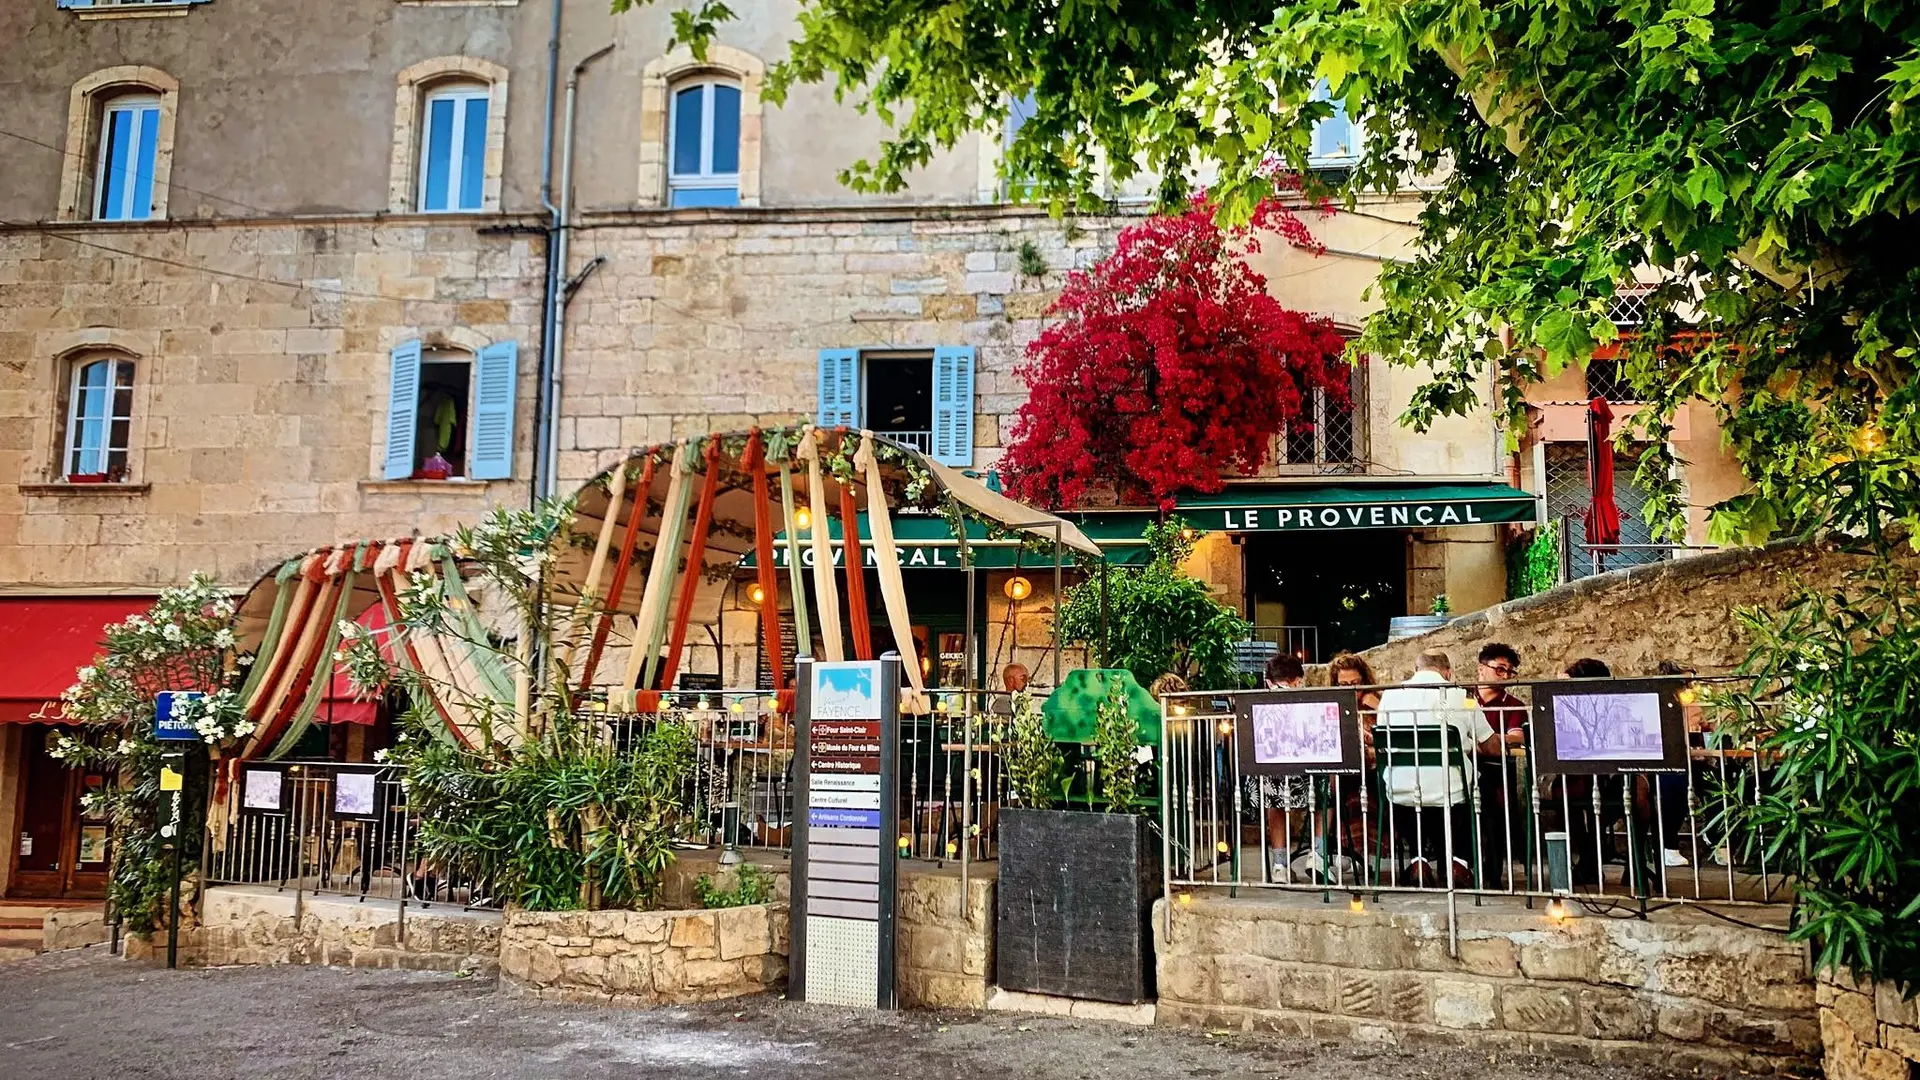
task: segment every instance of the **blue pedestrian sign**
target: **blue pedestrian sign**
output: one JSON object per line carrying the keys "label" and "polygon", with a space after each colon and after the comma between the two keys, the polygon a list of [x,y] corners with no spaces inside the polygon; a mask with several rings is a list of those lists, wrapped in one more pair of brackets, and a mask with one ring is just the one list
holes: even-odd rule
{"label": "blue pedestrian sign", "polygon": [[190,721],[182,715],[185,703],[205,697],[204,693],[196,691],[165,691],[157,694],[154,735],[156,741],[199,741],[201,737]]}

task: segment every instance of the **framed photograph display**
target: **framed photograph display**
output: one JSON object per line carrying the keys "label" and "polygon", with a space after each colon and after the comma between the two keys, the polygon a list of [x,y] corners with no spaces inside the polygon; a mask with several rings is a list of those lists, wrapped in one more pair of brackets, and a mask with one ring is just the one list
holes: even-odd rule
{"label": "framed photograph display", "polygon": [[274,813],[283,812],[286,806],[286,775],[283,769],[248,766],[242,769],[242,810],[257,813]]}
{"label": "framed photograph display", "polygon": [[332,815],[337,818],[351,820],[373,820],[380,817],[380,773],[372,770],[365,771],[342,769],[335,773],[332,806]]}
{"label": "framed photograph display", "polygon": [[1574,680],[1537,684],[1532,688],[1537,767],[1541,773],[1590,774],[1685,771],[1689,760],[1684,715],[1676,694],[1686,680],[1676,679]]}
{"label": "framed photograph display", "polygon": [[1240,772],[1245,775],[1281,776],[1360,772],[1364,764],[1359,728],[1357,695],[1350,691],[1314,689],[1310,690],[1285,690],[1245,695],[1236,698],[1236,732]]}

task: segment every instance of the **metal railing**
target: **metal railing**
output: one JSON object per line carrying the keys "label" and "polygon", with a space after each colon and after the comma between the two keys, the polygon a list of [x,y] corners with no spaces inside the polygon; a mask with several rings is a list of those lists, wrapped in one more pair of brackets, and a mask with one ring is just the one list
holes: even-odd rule
{"label": "metal railing", "polygon": [[[208,884],[256,884],[302,894],[323,894],[416,904],[450,903],[477,909],[497,906],[487,884],[436,866],[419,855],[419,818],[411,813],[395,768],[325,762],[243,764],[231,791],[210,806],[202,879]],[[663,724],[683,725],[694,738],[694,758],[677,802],[682,808],[674,839],[680,847],[785,852],[792,841],[795,733],[790,718],[768,707],[774,696],[764,691],[677,691],[663,694],[667,708],[654,713],[582,713],[609,745],[636,748],[651,730]],[[901,832],[895,841],[900,858],[989,860],[997,857],[999,808],[1007,801],[1008,785],[998,750],[1000,729],[1011,719],[1010,695],[1000,692],[933,691],[935,710],[926,716],[900,716],[897,769]],[[277,807],[248,807],[244,775],[251,769],[284,775]],[[373,787],[363,815],[338,811],[339,776],[370,774]]]}
{"label": "metal railing", "polygon": [[1326,658],[1320,654],[1320,629],[1319,625],[1288,624],[1254,624],[1250,635],[1253,641],[1272,644],[1275,652],[1286,652],[1299,657],[1306,663],[1324,662]]}
{"label": "metal railing", "polygon": [[1766,838],[1730,824],[1767,789],[1771,767],[1763,751],[1712,731],[1698,705],[1688,704],[1685,770],[1551,775],[1538,768],[1536,727],[1547,722],[1530,703],[1534,683],[1509,682],[1495,704],[1483,704],[1469,683],[1424,684],[1420,694],[1469,694],[1465,708],[1394,693],[1395,687],[1365,687],[1358,723],[1363,756],[1357,769],[1287,777],[1259,776],[1243,762],[1235,707],[1243,693],[1169,695],[1162,703],[1162,809],[1166,886],[1223,886],[1364,894],[1404,892],[1577,899],[1591,904],[1668,902],[1785,903],[1792,886],[1765,858]]}
{"label": "metal railing", "polygon": [[[208,885],[257,885],[302,894],[329,895],[424,906],[448,904],[474,909],[498,907],[486,883],[447,870],[420,856],[417,840],[419,820],[408,811],[405,791],[394,768],[328,762],[243,763],[229,796],[210,805],[201,879]],[[249,777],[249,772],[277,775],[278,796],[269,807],[260,782]]]}

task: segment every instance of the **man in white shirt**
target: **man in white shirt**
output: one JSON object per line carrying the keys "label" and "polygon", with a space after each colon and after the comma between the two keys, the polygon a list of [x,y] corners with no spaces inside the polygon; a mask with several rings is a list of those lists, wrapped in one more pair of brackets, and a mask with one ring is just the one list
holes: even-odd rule
{"label": "man in white shirt", "polygon": [[[1455,886],[1470,887],[1473,883],[1468,776],[1452,765],[1390,766],[1383,771],[1383,793],[1391,815],[1390,825],[1396,848],[1414,853],[1409,870],[1410,884],[1434,886],[1445,884],[1439,866],[1450,865]],[[1381,692],[1377,728],[1451,725],[1453,732],[1446,745],[1460,748],[1471,762],[1473,752],[1500,753],[1500,740],[1464,688],[1452,686],[1451,658],[1442,651],[1427,651],[1418,656],[1414,673],[1406,682]],[[1376,746],[1385,741],[1376,733]]]}

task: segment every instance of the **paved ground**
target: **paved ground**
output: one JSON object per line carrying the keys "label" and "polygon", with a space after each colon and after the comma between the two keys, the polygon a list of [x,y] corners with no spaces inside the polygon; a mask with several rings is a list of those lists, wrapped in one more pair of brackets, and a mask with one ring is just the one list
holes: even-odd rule
{"label": "paved ground", "polygon": [[544,1005],[503,997],[490,982],[439,975],[294,967],[170,972],[122,962],[95,948],[0,965],[0,1080],[295,1078],[427,1080],[565,1080],[714,1078],[840,1080],[1184,1080],[1195,1077],[1330,1078],[1334,1080],[1515,1080],[1561,1076],[1592,1080],[1626,1080],[1644,1073],[1438,1050],[1384,1051],[1255,1036],[1178,1032],[996,1014],[866,1013],[760,998],[706,1007],[636,1011]]}

